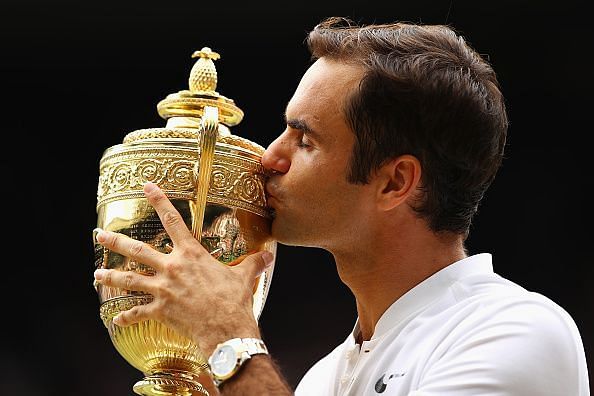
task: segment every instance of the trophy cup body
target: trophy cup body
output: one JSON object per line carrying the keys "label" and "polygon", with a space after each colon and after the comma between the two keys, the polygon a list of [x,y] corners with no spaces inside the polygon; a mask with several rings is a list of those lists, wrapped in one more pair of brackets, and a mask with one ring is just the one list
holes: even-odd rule
{"label": "trophy cup body", "polygon": [[[172,244],[155,211],[144,197],[143,186],[147,181],[157,184],[170,199],[196,237],[209,252],[222,263],[234,265],[247,254],[264,250],[270,251],[276,258],[276,243],[270,236],[271,218],[266,205],[264,186],[266,175],[260,161],[264,149],[257,144],[230,133],[229,127],[239,123],[243,114],[233,101],[216,93],[216,72],[212,60],[219,56],[206,47],[194,54],[199,58],[192,70],[189,90],[170,95],[158,104],[159,115],[168,120],[164,128],[139,129],[126,135],[123,143],[105,149],[100,164],[97,203],[97,227],[124,234],[141,241],[164,253],[171,251]],[[143,373],[144,377],[132,387],[139,395],[208,395],[203,381],[210,381],[206,358],[192,341],[151,319],[124,328],[113,324],[113,319],[119,312],[153,301],[150,294],[96,284],[100,305],[100,316],[116,349],[128,363]],[[150,276],[155,272],[152,268],[111,251],[95,242],[95,267],[126,271],[134,271]],[[253,315],[258,319],[264,307],[274,267],[274,264],[257,279],[254,289]]]}

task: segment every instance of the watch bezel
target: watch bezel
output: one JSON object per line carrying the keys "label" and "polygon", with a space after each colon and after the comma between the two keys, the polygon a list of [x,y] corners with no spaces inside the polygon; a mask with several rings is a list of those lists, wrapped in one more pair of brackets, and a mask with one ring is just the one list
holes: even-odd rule
{"label": "watch bezel", "polygon": [[[221,344],[215,349],[208,362],[212,373],[215,378],[222,380],[228,379],[236,372],[240,365],[240,357],[236,349],[232,345],[226,344]],[[215,360],[217,356],[221,351],[231,359],[229,363],[225,362],[225,365],[221,364],[219,361]],[[234,364],[228,364],[232,361]]]}

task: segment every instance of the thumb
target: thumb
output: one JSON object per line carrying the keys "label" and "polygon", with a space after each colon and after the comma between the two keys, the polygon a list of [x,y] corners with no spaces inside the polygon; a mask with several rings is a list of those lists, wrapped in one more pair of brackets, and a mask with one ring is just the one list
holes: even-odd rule
{"label": "thumb", "polygon": [[244,258],[235,268],[240,269],[245,275],[246,279],[254,279],[259,276],[274,263],[274,256],[271,252],[265,251],[261,251],[249,255]]}

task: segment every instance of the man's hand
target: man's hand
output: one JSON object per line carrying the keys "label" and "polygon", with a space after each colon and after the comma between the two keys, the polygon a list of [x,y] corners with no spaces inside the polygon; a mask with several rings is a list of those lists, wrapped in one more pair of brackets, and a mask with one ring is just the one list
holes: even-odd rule
{"label": "man's hand", "polygon": [[148,276],[129,271],[99,269],[94,272],[95,279],[103,285],[148,293],[154,296],[154,300],[148,304],[134,307],[121,313],[113,320],[117,326],[126,326],[149,319],[158,321],[193,340],[208,357],[218,343],[234,337],[260,337],[257,321],[253,313],[253,292],[255,280],[272,263],[273,257],[270,252],[260,252],[249,255],[238,265],[228,266],[219,262],[196,240],[171,202],[155,184],[147,183],[143,189],[149,202],[155,209],[165,229],[173,243],[173,250],[168,254],[159,252],[147,244],[114,232],[99,231],[96,238],[99,243],[107,248],[153,268],[156,272],[154,276]]}

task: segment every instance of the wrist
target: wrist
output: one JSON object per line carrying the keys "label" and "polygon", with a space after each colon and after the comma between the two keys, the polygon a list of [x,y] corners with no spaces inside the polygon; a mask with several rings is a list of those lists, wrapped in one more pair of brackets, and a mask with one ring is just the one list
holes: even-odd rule
{"label": "wrist", "polygon": [[263,341],[258,338],[246,337],[248,338],[233,338],[218,344],[208,359],[208,364],[214,381],[217,386],[221,386],[223,382],[228,380],[237,374],[240,370],[253,356],[260,355],[268,355],[268,351]]}
{"label": "wrist", "polygon": [[249,319],[229,318],[226,321],[226,326],[214,326],[210,327],[208,332],[202,332],[193,337],[195,342],[199,345],[202,352],[206,357],[210,356],[216,347],[220,344],[231,339],[238,338],[261,338],[260,330],[256,322]]}

